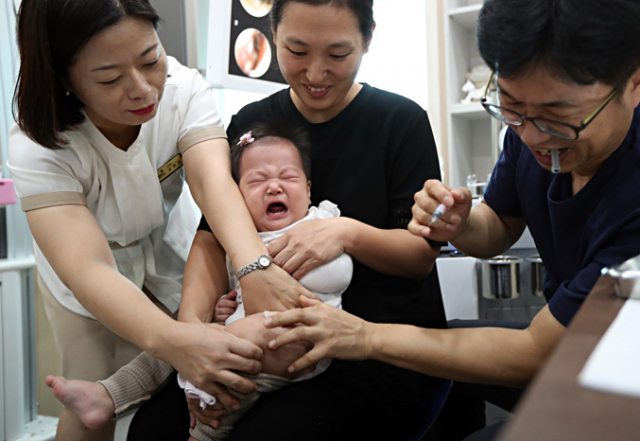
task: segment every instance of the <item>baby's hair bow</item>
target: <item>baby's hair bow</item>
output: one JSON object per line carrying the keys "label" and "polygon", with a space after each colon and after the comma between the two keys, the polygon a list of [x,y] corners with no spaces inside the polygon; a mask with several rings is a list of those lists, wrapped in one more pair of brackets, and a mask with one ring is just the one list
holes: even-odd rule
{"label": "baby's hair bow", "polygon": [[241,146],[245,146],[255,141],[255,138],[252,137],[252,132],[250,131],[241,136],[241,137],[237,145]]}

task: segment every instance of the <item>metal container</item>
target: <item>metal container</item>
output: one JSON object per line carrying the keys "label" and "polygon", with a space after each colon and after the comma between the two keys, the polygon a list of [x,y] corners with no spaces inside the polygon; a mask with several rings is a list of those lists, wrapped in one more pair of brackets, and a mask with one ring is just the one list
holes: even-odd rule
{"label": "metal container", "polygon": [[611,276],[615,282],[615,290],[618,296],[625,298],[629,298],[640,299],[640,256],[637,256],[628,260],[621,264],[611,268],[603,268],[602,273]]}
{"label": "metal container", "polygon": [[513,299],[519,297],[520,289],[520,268],[521,258],[513,256],[497,256],[490,259],[482,259],[479,261],[481,265],[481,288],[483,297],[490,299]]}
{"label": "metal container", "polygon": [[532,294],[538,297],[544,297],[544,284],[546,272],[543,262],[539,255],[534,255],[527,258],[527,259],[531,264],[531,290]]}

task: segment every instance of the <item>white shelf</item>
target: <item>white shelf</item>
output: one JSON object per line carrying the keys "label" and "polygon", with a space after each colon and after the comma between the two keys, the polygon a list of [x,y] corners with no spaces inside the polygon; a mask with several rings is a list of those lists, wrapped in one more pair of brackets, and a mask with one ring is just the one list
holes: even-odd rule
{"label": "white shelf", "polygon": [[471,120],[480,120],[484,119],[488,116],[485,110],[479,102],[473,102],[468,104],[458,103],[451,105],[450,110],[451,115],[460,117]]}
{"label": "white shelf", "polygon": [[479,102],[464,104],[460,101],[466,94],[461,89],[466,80],[467,71],[483,62],[478,50],[476,38],[477,19],[483,2],[475,2],[469,5],[469,0],[444,0],[444,23],[442,36],[444,44],[445,74],[441,77],[446,93],[447,155],[446,159],[445,182],[453,187],[465,186],[467,176],[474,173],[479,176],[485,176],[491,172],[498,156],[497,125],[487,113]]}
{"label": "white shelf", "polygon": [[476,27],[479,12],[483,4],[476,4],[468,6],[456,8],[449,12],[449,17],[453,20],[461,25],[465,28],[469,30],[474,30]]}

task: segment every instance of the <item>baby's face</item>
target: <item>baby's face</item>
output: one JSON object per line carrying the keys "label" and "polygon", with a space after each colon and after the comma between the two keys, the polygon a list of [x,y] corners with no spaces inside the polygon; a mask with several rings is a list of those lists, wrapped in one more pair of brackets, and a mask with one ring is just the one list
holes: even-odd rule
{"label": "baby's face", "polygon": [[255,146],[251,146],[245,150],[241,158],[239,187],[258,231],[275,231],[286,227],[301,219],[306,215],[310,202],[310,183],[305,175],[300,154],[294,145],[288,141],[278,139],[274,140],[257,141]]}

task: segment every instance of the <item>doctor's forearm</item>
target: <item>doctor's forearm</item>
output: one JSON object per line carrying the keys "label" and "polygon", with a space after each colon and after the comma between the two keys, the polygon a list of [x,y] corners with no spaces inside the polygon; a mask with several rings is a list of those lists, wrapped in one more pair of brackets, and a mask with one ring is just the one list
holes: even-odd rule
{"label": "doctor's forearm", "polygon": [[451,240],[451,244],[461,251],[471,256],[482,258],[487,258],[495,256],[502,253],[510,248],[518,239],[522,234],[526,226],[523,219],[500,216],[484,202],[479,204],[471,211],[462,232],[458,236]]}
{"label": "doctor's forearm", "polygon": [[524,330],[488,327],[484,328],[436,329],[428,329],[405,325],[367,324],[367,337],[369,357],[430,375],[462,381],[498,384],[510,386],[522,386],[529,382],[539,369],[562,337],[566,328],[555,318],[546,305],[534,318],[528,328]]}
{"label": "doctor's forearm", "polygon": [[496,328],[452,329],[448,330],[428,329],[405,325],[376,324],[370,339],[371,350],[370,354],[371,358],[425,374],[459,381],[520,386],[526,384],[533,376],[543,361],[530,349],[531,345],[527,341],[526,331]]}

